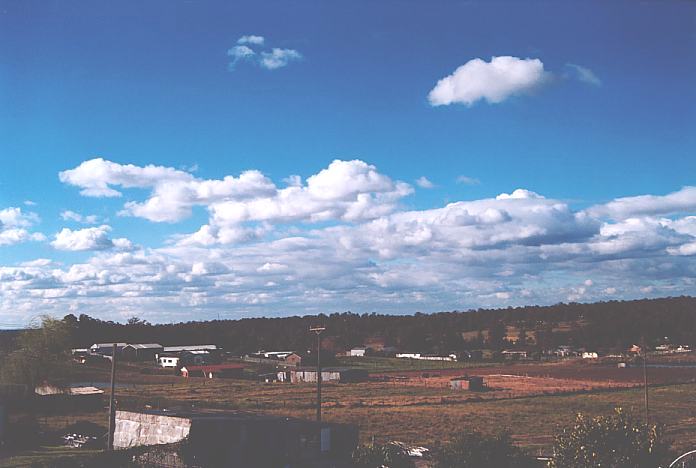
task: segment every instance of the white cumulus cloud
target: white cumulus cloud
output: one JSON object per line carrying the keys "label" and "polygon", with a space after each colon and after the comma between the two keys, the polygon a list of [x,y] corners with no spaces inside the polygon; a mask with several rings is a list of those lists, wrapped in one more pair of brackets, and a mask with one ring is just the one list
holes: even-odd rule
{"label": "white cumulus cloud", "polygon": [[262,36],[254,35],[244,35],[246,36],[241,36],[237,41],[238,44],[244,44],[263,45],[265,40],[266,39]]}
{"label": "white cumulus cloud", "polygon": [[429,93],[428,98],[431,105],[438,106],[458,103],[470,106],[483,99],[490,103],[499,103],[512,96],[530,91],[544,82],[548,75],[541,60],[528,58],[524,59],[510,56],[497,56],[487,62],[479,58],[473,59],[456,69],[452,74],[441,79]]}
{"label": "white cumulus cloud", "polygon": [[299,60],[303,58],[302,54],[298,51],[294,49],[274,47],[267,49],[263,49],[265,42],[265,37],[256,35],[246,35],[239,38],[236,45],[228,49],[227,53],[231,60],[228,64],[228,68],[231,72],[236,68],[237,64],[242,61],[254,63],[263,68],[269,70],[275,70],[287,66],[290,62]]}
{"label": "white cumulus cloud", "polygon": [[422,188],[426,189],[430,189],[434,187],[435,186],[427,177],[423,176],[422,176],[415,180],[416,185],[417,185]]}
{"label": "white cumulus cloud", "polygon": [[28,241],[42,241],[46,239],[42,233],[30,232],[29,228],[39,222],[39,217],[35,213],[22,211],[20,207],[9,207],[4,209],[0,210],[0,246],[6,246],[20,243]]}
{"label": "white cumulus cloud", "polygon": [[134,247],[129,240],[124,238],[114,239],[110,239],[108,234],[111,230],[111,226],[106,225],[75,230],[64,228],[55,235],[55,239],[50,244],[58,250],[72,251],[105,250],[115,248],[119,250],[130,250]]}
{"label": "white cumulus cloud", "polygon": [[274,48],[269,52],[261,52],[260,66],[269,70],[272,70],[287,66],[292,61],[300,60],[302,56],[297,50],[289,49]]}

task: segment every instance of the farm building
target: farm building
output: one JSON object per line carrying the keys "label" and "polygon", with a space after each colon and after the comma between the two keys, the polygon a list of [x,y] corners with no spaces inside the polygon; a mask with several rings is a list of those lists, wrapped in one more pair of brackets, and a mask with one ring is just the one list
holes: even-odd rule
{"label": "farm building", "polygon": [[194,345],[172,346],[165,346],[162,352],[169,353],[179,353],[185,351],[191,351],[189,352],[198,351],[207,351],[212,354],[217,352],[218,353],[221,351],[217,345],[211,344],[213,345]]}
{"label": "farm building", "polygon": [[[327,382],[347,383],[350,382],[362,382],[368,380],[368,374],[366,370],[353,368],[324,368],[321,373],[322,381]],[[306,368],[277,373],[280,381],[285,381],[289,380],[291,383],[312,382],[317,382],[317,371],[313,368]]]}
{"label": "farm building", "polygon": [[[358,443],[358,432],[356,426],[333,423],[320,423],[292,418],[235,412],[117,411],[113,446],[118,449],[169,444],[186,441],[186,448],[178,453],[176,447],[164,448],[171,451],[167,466],[274,466],[297,467],[317,466],[318,459],[322,460],[322,466],[335,466],[339,463],[348,462],[352,451]],[[143,454],[139,461],[146,467],[159,459],[147,460],[148,456],[157,457],[161,450]]]}
{"label": "farm building", "polygon": [[155,343],[150,343],[146,344],[126,344],[121,351],[121,355],[124,360],[133,361],[151,361],[155,360],[157,355],[163,351],[163,346]]}
{"label": "farm building", "polygon": [[158,355],[158,365],[164,368],[178,368],[180,363],[180,357],[173,355]]}
{"label": "farm building", "polygon": [[529,357],[527,351],[523,350],[505,350],[501,352],[501,353],[504,358],[509,360],[513,360],[526,359]]}
{"label": "farm building", "polygon": [[44,409],[57,410],[93,410],[100,409],[103,404],[103,397],[104,391],[97,388],[89,386],[83,387],[63,387],[55,385],[45,384],[35,387],[35,393],[37,404]]}
{"label": "farm building", "polygon": [[185,366],[181,368],[181,375],[184,377],[203,377],[212,379],[213,378],[240,378],[243,374],[244,366],[237,364],[215,364],[217,365]]}
{"label": "farm building", "polygon": [[367,349],[368,348],[362,347],[353,347],[349,352],[349,356],[354,357],[364,357],[366,353]]}
{"label": "farm building", "polygon": [[432,355],[423,354],[419,353],[397,353],[396,356],[398,358],[413,359],[418,360],[441,361],[456,361],[457,357],[454,353],[446,356]]}
{"label": "farm building", "polygon": [[298,367],[301,365],[302,357],[295,353],[291,353],[291,354],[287,356],[283,359],[284,363],[290,366],[293,366]]}
{"label": "farm building", "polygon": [[[94,354],[98,354],[111,356],[113,349],[113,343],[94,343],[90,348],[90,352]],[[117,349],[117,353],[121,353],[122,349],[128,344],[126,343],[116,343]]]}
{"label": "farm building", "polygon": [[463,377],[457,377],[450,380],[450,388],[454,390],[460,390],[481,391],[485,390],[485,385],[483,377],[479,376],[465,376]]}

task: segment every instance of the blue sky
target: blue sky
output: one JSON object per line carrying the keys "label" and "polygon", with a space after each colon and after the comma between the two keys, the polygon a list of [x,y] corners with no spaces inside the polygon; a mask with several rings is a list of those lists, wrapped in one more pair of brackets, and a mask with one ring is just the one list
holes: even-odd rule
{"label": "blue sky", "polygon": [[[5,287],[0,290],[0,326],[27,322],[37,313],[82,312],[116,320],[135,314],[155,321],[348,310],[396,313],[694,293],[694,210],[696,94],[696,6],[686,2],[253,2],[89,2],[0,2],[0,211],[0,267]],[[241,196],[234,180],[223,196],[191,198],[193,187],[251,170],[260,173]],[[440,210],[461,210],[472,219],[454,230]],[[121,194],[117,197],[80,194],[97,180]],[[311,269],[309,248],[330,264],[321,275]],[[440,103],[430,97],[443,79],[455,86]],[[303,191],[283,193],[290,175],[300,175]],[[309,184],[308,178],[323,171],[331,186]],[[142,180],[147,165],[159,166],[155,179]],[[206,225],[209,236],[186,239]],[[520,189],[513,201],[495,199]],[[165,189],[171,179],[181,183],[175,191]],[[286,251],[282,243],[307,241]],[[612,201],[631,196],[619,209]],[[162,203],[138,209],[155,197]],[[239,51],[249,54],[230,66]],[[100,307],[106,297],[113,310]]]}

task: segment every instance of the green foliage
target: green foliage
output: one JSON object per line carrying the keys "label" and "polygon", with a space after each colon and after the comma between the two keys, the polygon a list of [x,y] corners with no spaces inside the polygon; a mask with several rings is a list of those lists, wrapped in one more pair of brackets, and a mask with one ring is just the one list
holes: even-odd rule
{"label": "green foliage", "polygon": [[405,454],[403,449],[395,444],[389,443],[384,445],[374,444],[362,445],[356,448],[352,455],[352,460],[353,466],[360,468],[378,468],[384,466],[390,468],[411,468],[415,466],[406,452]]}
{"label": "green foliage", "polygon": [[523,468],[537,466],[535,461],[521,449],[513,445],[509,434],[505,432],[492,436],[488,436],[476,431],[467,431],[457,435],[456,439],[438,449],[435,456],[435,468],[474,468],[485,467],[508,468]]}
{"label": "green foliage", "polygon": [[16,341],[16,349],[7,356],[1,364],[0,373],[0,383],[23,384],[32,388],[44,380],[60,375],[68,351],[70,340],[70,331],[66,322],[48,317],[42,317],[41,324],[26,330],[19,335]]}
{"label": "green foliage", "polygon": [[572,426],[566,428],[555,438],[553,460],[549,464],[549,468],[590,468],[594,467],[621,468],[655,468],[668,461],[669,455],[667,444],[663,441],[661,427],[654,425],[650,426],[636,421],[617,407],[613,415],[592,418],[579,414]]}

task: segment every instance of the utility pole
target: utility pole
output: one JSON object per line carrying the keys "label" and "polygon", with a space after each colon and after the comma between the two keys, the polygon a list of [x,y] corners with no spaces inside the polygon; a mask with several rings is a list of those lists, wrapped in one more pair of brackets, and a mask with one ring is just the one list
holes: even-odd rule
{"label": "utility pole", "polygon": [[113,450],[114,448],[115,417],[115,387],[116,365],[117,344],[113,342],[112,353],[111,385],[109,409],[108,441],[108,450]]}
{"label": "utility pole", "polygon": [[643,366],[644,388],[644,395],[645,415],[646,425],[649,425],[649,415],[648,392],[647,364],[647,349],[645,343],[645,339],[643,336],[641,343],[642,348]]}
{"label": "utility pole", "polygon": [[321,341],[321,334],[325,329],[325,327],[313,327],[308,330],[314,332],[317,336],[317,354],[316,358],[317,362],[316,368],[317,372],[317,399],[316,416],[317,422],[321,423],[321,393],[322,375],[320,359]]}

